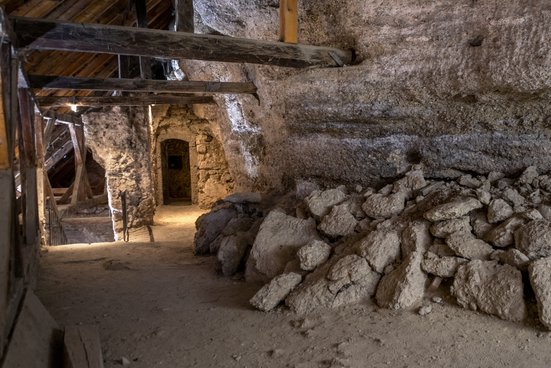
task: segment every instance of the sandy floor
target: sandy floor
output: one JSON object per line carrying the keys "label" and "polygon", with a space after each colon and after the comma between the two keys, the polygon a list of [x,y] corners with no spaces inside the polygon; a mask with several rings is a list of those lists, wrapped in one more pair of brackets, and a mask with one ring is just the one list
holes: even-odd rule
{"label": "sandy floor", "polygon": [[425,317],[415,313],[379,310],[371,305],[361,305],[320,312],[307,316],[297,316],[283,309],[267,314],[251,309],[247,302],[259,286],[222,278],[216,274],[213,257],[193,257],[192,246],[195,218],[202,212],[195,207],[167,206],[159,209],[153,232],[156,242],[150,243],[147,231],[131,233],[131,243],[110,243],[50,247],[43,255],[38,294],[51,313],[62,326],[73,324],[96,324],[100,331],[106,367],[119,367],[123,356],[130,361],[129,367],[356,367],[549,367],[551,360],[551,336],[531,320],[524,324],[511,323],[446,304],[433,304],[433,312]]}

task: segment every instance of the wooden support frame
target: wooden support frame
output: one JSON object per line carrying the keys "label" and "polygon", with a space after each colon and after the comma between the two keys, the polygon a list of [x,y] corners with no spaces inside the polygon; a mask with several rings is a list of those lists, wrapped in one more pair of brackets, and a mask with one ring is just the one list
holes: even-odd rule
{"label": "wooden support frame", "polygon": [[112,105],[121,106],[141,106],[155,104],[184,105],[197,104],[214,104],[214,99],[210,96],[184,96],[172,95],[168,96],[150,95],[144,95],[140,96],[124,96],[104,97],[82,96],[36,96],[37,102],[41,108],[80,106],[108,106]]}
{"label": "wooden support frame", "polygon": [[334,48],[237,38],[215,35],[210,35],[94,24],[79,24],[19,17],[11,17],[13,28],[17,37],[17,47],[24,50],[53,50],[145,56],[169,59],[189,59],[274,65],[286,67],[325,67],[347,65],[353,63],[353,51]]}
{"label": "wooden support frame", "polygon": [[46,76],[30,75],[29,80],[32,88],[51,89],[84,90],[110,91],[115,90],[130,92],[184,93],[214,93],[251,94],[256,93],[256,88],[253,83],[227,82],[180,81],[153,80],[135,79],[107,78],[108,79],[52,76]]}
{"label": "wooden support frame", "polygon": [[288,43],[296,44],[298,41],[298,17],[297,0],[280,0],[279,12],[280,20],[280,41]]}

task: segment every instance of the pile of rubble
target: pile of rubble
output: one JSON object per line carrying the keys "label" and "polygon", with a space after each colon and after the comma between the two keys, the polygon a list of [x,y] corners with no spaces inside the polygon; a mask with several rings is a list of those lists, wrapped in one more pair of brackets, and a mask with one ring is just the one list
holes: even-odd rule
{"label": "pile of rubble", "polygon": [[[493,171],[486,176],[463,175],[453,179],[425,180],[421,167],[415,167],[402,178],[378,190],[358,187],[351,191],[344,187],[325,190],[311,190],[301,201],[298,197],[292,205],[288,197],[279,205],[263,205],[259,195],[243,194],[228,198],[197,221],[196,252],[217,254],[222,273],[228,276],[243,270],[247,281],[267,282],[250,301],[259,310],[268,311],[283,302],[295,312],[306,313],[320,307],[331,308],[354,303],[373,297],[380,307],[395,309],[414,309],[422,306],[429,278],[435,280],[452,279],[450,291],[460,306],[495,315],[505,320],[522,321],[527,315],[526,289],[532,289],[537,301],[540,321],[551,330],[551,205],[551,177],[538,174],[536,167],[529,167],[515,180]],[[295,193],[299,196],[306,190],[304,186]]]}

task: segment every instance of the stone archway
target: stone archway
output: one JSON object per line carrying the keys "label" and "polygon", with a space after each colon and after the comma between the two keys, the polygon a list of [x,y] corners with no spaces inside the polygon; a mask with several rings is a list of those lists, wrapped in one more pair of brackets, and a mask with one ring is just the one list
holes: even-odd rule
{"label": "stone archway", "polygon": [[177,201],[191,201],[192,197],[192,187],[189,142],[179,139],[166,139],[161,144],[161,160],[162,182],[163,204],[168,204]]}

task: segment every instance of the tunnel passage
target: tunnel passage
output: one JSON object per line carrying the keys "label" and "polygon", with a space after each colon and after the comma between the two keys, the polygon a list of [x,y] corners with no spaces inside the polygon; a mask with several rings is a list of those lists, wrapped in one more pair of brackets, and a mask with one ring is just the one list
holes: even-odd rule
{"label": "tunnel passage", "polygon": [[191,201],[191,176],[189,150],[189,143],[183,140],[177,139],[168,139],[161,143],[162,170],[163,182],[163,203],[167,204],[178,201]]}

